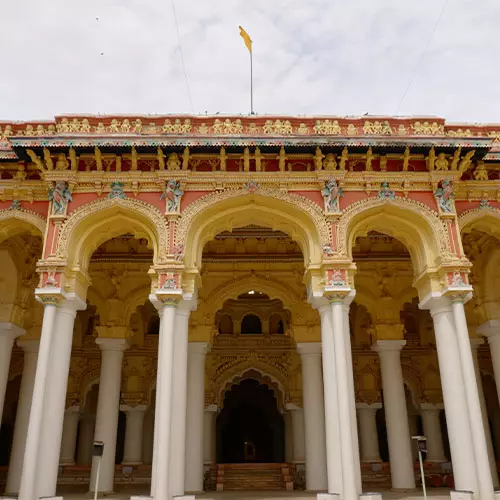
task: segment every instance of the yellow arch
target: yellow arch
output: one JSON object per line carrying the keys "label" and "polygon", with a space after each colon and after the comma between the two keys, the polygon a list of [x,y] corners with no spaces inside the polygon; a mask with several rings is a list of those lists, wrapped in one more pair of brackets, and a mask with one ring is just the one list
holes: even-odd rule
{"label": "yellow arch", "polygon": [[157,264],[165,261],[169,246],[168,226],[160,211],[151,205],[140,200],[122,199],[105,199],[95,201],[79,208],[72,213],[62,226],[58,240],[57,253],[57,258],[67,260],[69,266],[86,271],[92,254],[99,245],[112,238],[127,233],[132,233],[137,238],[146,238],[154,251],[153,262]]}
{"label": "yellow arch", "polygon": [[301,297],[290,287],[280,281],[271,279],[263,275],[256,273],[249,273],[227,281],[214,288],[206,291],[207,298],[206,302],[212,306],[214,310],[220,310],[227,299],[236,298],[241,294],[245,293],[252,289],[265,293],[272,299],[280,299],[285,309],[290,309],[292,305],[301,302]]}
{"label": "yellow arch", "polygon": [[461,233],[466,233],[474,229],[484,232],[493,236],[498,240],[500,240],[500,210],[492,208],[478,208],[469,210],[459,215],[458,220],[459,226]]}
{"label": "yellow arch", "polygon": [[200,268],[202,251],[205,244],[221,232],[253,224],[268,227],[285,232],[299,244],[304,255],[305,266],[320,265],[322,258],[322,247],[330,243],[330,230],[321,208],[313,202],[301,196],[285,193],[272,189],[262,188],[255,192],[244,190],[235,190],[207,195],[193,202],[183,213],[177,225],[176,244],[184,247],[184,261],[187,269]]}
{"label": "yellow arch", "polygon": [[337,236],[337,245],[338,253],[347,256],[352,259],[352,249],[358,236],[365,236],[370,231],[374,230],[391,236],[402,242],[409,250],[416,276],[428,270],[435,269],[442,259],[450,258],[448,246],[448,233],[447,228],[440,219],[438,215],[424,204],[411,200],[400,198],[393,200],[381,200],[372,198],[351,204],[343,213],[339,221]]}
{"label": "yellow arch", "polygon": [[28,232],[33,235],[40,236],[44,239],[46,228],[46,221],[39,215],[33,212],[22,209],[15,210],[7,209],[5,210],[0,210],[0,243],[11,237],[24,232]]}

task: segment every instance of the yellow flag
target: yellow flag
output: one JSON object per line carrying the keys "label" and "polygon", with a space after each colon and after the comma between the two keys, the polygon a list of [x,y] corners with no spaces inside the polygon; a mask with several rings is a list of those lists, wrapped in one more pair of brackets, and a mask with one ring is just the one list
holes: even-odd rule
{"label": "yellow flag", "polygon": [[246,31],[240,26],[239,25],[240,32],[240,36],[243,38],[244,42],[250,53],[252,53],[252,41],[250,37]]}

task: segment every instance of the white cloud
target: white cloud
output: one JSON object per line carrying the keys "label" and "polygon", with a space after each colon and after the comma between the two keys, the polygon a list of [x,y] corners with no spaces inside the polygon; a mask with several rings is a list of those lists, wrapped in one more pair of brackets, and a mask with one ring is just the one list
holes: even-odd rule
{"label": "white cloud", "polygon": [[[187,73],[196,113],[249,113],[248,83],[249,67],[248,53],[238,33],[238,25],[242,24],[254,40],[255,106],[258,113],[314,114],[395,114],[419,58],[433,31],[436,20],[446,0],[264,0],[175,0]],[[182,69],[173,14],[170,0],[18,0],[3,3],[0,13],[0,119],[51,118],[55,113],[162,113],[191,112]],[[500,73],[496,63],[500,49],[496,27],[500,14],[500,3],[496,0],[448,0],[444,13],[405,99],[399,109],[399,114],[438,115],[453,121],[500,121],[500,89],[497,83]]]}

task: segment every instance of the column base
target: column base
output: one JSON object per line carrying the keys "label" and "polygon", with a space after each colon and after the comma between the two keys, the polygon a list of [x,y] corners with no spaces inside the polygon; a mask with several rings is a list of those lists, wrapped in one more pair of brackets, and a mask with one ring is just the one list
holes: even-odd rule
{"label": "column base", "polygon": [[329,494],[331,493],[318,493],[316,498],[318,499],[316,500],[340,500],[340,495],[337,493]]}
{"label": "column base", "polygon": [[451,490],[450,492],[450,496],[451,500],[472,500],[473,498],[473,492],[469,491],[457,490]]}
{"label": "column base", "polygon": [[367,492],[365,493],[361,493],[360,496],[360,500],[382,500],[382,494],[378,492]]}

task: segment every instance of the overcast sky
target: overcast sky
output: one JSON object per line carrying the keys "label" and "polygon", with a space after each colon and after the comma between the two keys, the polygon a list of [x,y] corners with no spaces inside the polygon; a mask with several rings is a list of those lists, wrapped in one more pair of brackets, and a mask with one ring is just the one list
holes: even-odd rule
{"label": "overcast sky", "polygon": [[191,96],[190,100],[183,71],[171,0],[2,0],[0,4],[0,119],[37,119],[72,113],[164,114],[169,113],[249,113],[249,55],[237,28],[240,23],[254,40],[254,91],[255,109],[259,114],[402,115],[437,115],[452,121],[500,122],[500,0],[175,0],[179,32]]}

